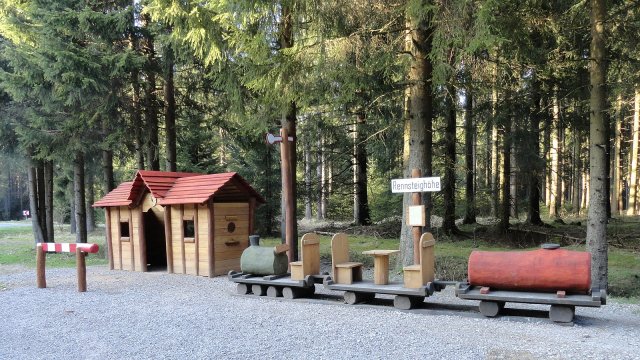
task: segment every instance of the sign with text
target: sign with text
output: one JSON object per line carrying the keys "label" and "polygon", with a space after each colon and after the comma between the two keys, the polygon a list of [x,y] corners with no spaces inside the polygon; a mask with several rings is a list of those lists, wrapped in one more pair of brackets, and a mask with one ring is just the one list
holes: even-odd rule
{"label": "sign with text", "polygon": [[391,183],[391,187],[392,193],[420,192],[433,192],[441,190],[441,182],[440,177],[427,177],[425,178],[394,179],[392,179]]}

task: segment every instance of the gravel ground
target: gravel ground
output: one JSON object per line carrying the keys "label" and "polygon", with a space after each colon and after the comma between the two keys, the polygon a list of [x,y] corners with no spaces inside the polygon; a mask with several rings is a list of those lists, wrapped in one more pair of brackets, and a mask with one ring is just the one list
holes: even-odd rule
{"label": "gravel ground", "polygon": [[156,272],[142,273],[108,270],[103,266],[94,266],[87,269],[88,293],[77,293],[75,286],[75,269],[47,269],[47,289],[36,289],[34,270],[1,273],[0,281],[0,359],[153,359],[164,358],[187,359],[244,359],[248,358],[325,359],[361,358],[368,359],[411,359],[422,357],[437,359],[551,359],[555,358],[640,359],[640,305],[623,304],[613,301],[601,308],[578,308],[574,326],[563,326],[549,322],[544,306],[522,306],[499,318],[487,319],[477,313],[475,302],[455,299],[451,287],[427,299],[422,309],[409,311],[396,311],[387,299],[377,300],[382,306],[364,305],[349,306],[340,303],[338,293],[327,292],[318,285],[316,290],[328,300],[287,300],[235,295],[235,284],[222,277],[212,279]]}

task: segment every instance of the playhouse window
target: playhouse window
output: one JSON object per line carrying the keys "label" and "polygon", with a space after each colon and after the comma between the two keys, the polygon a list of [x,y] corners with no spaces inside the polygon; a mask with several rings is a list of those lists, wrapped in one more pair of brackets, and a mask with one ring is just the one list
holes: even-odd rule
{"label": "playhouse window", "polygon": [[183,221],[183,237],[187,240],[193,240],[195,237],[195,227],[194,220],[192,219],[186,219],[184,220]]}
{"label": "playhouse window", "polygon": [[129,228],[129,221],[127,220],[123,221],[120,221],[120,236],[121,240],[129,240],[130,235]]}

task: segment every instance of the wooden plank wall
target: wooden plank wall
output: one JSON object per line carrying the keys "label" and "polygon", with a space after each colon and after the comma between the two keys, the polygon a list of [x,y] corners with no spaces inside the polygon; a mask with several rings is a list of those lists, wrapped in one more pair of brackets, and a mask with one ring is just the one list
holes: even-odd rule
{"label": "wooden plank wall", "polygon": [[197,228],[196,230],[198,238],[198,275],[203,276],[209,276],[209,251],[208,238],[209,234],[208,215],[208,207],[205,203],[204,205],[198,205],[197,214]]}
{"label": "wooden plank wall", "polygon": [[113,258],[112,260],[114,269],[122,269],[122,264],[120,258],[120,238],[119,215],[119,208],[115,207],[110,209],[110,223],[112,238],[112,249],[111,253]]}
{"label": "wooden plank wall", "polygon": [[[249,223],[249,215],[250,211],[248,203],[214,203],[214,241],[215,275],[224,275],[230,270],[240,271],[240,257],[243,251],[248,247]],[[228,226],[230,222],[235,223],[235,229],[232,233],[228,231]],[[233,244],[236,240],[238,244]]]}
{"label": "wooden plank wall", "polygon": [[172,250],[173,265],[174,273],[183,273],[183,262],[182,231],[182,218],[181,209],[180,205],[171,205],[171,228],[172,234],[170,235],[172,240],[171,242]]}
{"label": "wooden plank wall", "polygon": [[120,232],[120,222],[129,221],[129,228],[130,236],[129,241],[123,241],[121,236],[119,236],[120,257],[121,265],[120,269],[127,270],[132,270],[131,243],[132,237],[131,231],[132,233],[130,218],[130,213],[128,207],[119,207],[118,210],[119,214],[117,226],[118,226],[118,232]]}
{"label": "wooden plank wall", "polygon": [[[207,205],[200,205],[186,204],[171,206],[171,239],[173,253],[172,256],[174,267],[174,272],[194,275],[209,276],[209,253],[208,236],[209,232],[208,221],[208,209]],[[191,240],[183,241],[183,220],[190,220],[194,220],[195,230],[195,237]]]}

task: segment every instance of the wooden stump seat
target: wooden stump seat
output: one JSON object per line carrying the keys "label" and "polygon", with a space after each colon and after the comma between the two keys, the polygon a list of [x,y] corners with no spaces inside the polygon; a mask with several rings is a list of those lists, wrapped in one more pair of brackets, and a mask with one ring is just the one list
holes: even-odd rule
{"label": "wooden stump seat", "polygon": [[362,263],[349,261],[349,248],[347,235],[343,233],[337,233],[332,237],[331,245],[333,281],[338,284],[351,284],[355,281],[362,281]]}
{"label": "wooden stump seat", "polygon": [[434,265],[434,249],[435,241],[432,234],[427,232],[423,234],[420,239],[420,248],[414,251],[420,251],[420,264],[411,265],[403,268],[404,274],[404,288],[420,288],[424,286],[429,282],[433,281],[435,276]]}
{"label": "wooden stump seat", "polygon": [[304,280],[305,277],[309,275],[315,275],[320,273],[320,262],[319,239],[318,235],[313,233],[308,233],[303,235],[301,242],[301,261],[290,262],[291,274],[291,280]]}

